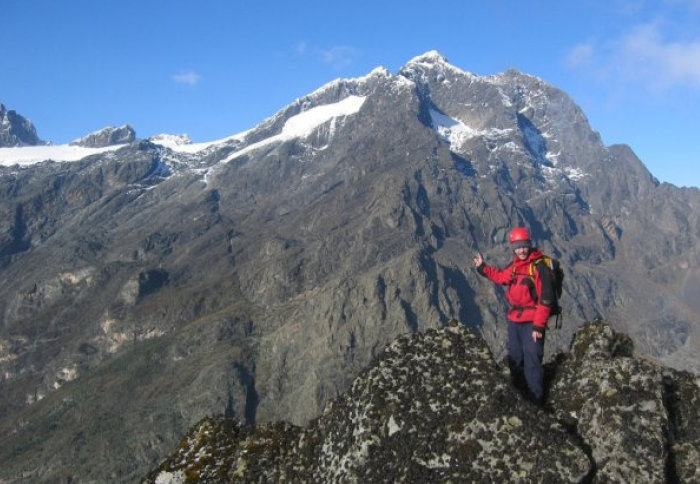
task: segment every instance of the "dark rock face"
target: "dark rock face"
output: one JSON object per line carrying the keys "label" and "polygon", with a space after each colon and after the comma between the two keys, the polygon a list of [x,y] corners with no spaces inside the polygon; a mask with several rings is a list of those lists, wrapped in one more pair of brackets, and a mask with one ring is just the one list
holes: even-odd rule
{"label": "dark rock face", "polygon": [[547,336],[548,356],[566,349],[580,324],[603,314],[616,330],[627,333],[639,352],[676,368],[700,372],[696,302],[699,260],[700,192],[657,183],[628,147],[603,145],[579,108],[562,92],[539,79],[514,71],[487,77],[473,76],[433,53],[412,60],[395,76],[381,68],[360,79],[337,80],[294,102],[248,132],[197,151],[141,141],[75,162],[0,168],[0,436],[0,479],[11,480],[25,474],[36,480],[134,481],[163,457],[190,426],[209,415],[222,414],[251,424],[284,420],[300,426],[317,419],[328,402],[344,392],[381,349],[401,335],[440,327],[454,317],[481,334],[498,361],[504,354],[505,306],[500,289],[484,281],[469,267],[473,251],[479,249],[493,265],[505,266],[511,260],[506,236],[512,225],[528,224],[545,252],[561,259],[565,271],[564,328]]}
{"label": "dark rock face", "polygon": [[7,110],[4,105],[0,104],[0,147],[32,146],[42,144],[38,136],[34,125],[27,119],[18,114],[13,110]]}
{"label": "dark rock face", "polygon": [[134,142],[136,139],[136,134],[133,128],[129,125],[125,125],[120,127],[114,127],[110,126],[89,134],[70,143],[73,145],[94,148],[98,148]]}
{"label": "dark rock face", "polygon": [[572,438],[550,416],[532,407],[511,387],[493,359],[485,341],[455,322],[442,329],[399,338],[382,351],[374,362],[360,374],[348,391],[329,404],[321,416],[306,428],[293,427],[288,424],[268,424],[255,428],[242,428],[230,420],[206,419],[193,428],[183,440],[179,450],[148,478],[147,482],[165,482],[166,477],[182,483],[185,477],[196,477],[199,482],[218,482],[238,479],[244,482],[491,482],[581,482],[590,472],[592,463]]}

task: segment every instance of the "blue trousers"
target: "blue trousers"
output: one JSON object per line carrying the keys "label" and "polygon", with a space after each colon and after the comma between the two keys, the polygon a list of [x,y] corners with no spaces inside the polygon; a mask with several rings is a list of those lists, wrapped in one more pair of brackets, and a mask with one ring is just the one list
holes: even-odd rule
{"label": "blue trousers", "polygon": [[542,405],[544,401],[544,394],[543,381],[544,373],[542,363],[544,351],[544,336],[535,343],[532,338],[533,324],[508,322],[508,359],[511,376],[516,386],[522,386],[523,378],[531,399],[537,404]]}

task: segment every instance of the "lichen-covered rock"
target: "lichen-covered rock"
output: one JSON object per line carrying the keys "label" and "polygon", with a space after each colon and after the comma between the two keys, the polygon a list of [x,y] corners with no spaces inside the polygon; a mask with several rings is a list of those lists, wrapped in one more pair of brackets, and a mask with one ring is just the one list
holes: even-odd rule
{"label": "lichen-covered rock", "polygon": [[398,339],[386,348],[375,363],[357,379],[349,390],[332,404],[317,422],[321,443],[318,467],[314,474],[316,482],[426,482],[532,481],[578,482],[589,472],[589,462],[585,455],[552,418],[526,403],[503,376],[484,341],[459,325],[451,325],[445,328]]}
{"label": "lichen-covered rock", "polygon": [[577,333],[572,344],[572,352],[558,368],[549,396],[549,401],[559,419],[573,427],[587,445],[596,464],[596,482],[665,482],[668,458],[667,439],[669,424],[665,407],[663,375],[659,367],[644,360],[631,357],[631,345],[628,340],[616,333],[603,321],[585,324]]}
{"label": "lichen-covered rock", "polygon": [[671,450],[673,459],[671,470],[679,482],[700,482],[700,468],[698,464],[700,460],[700,377],[686,372],[680,372],[668,370],[664,378],[666,393],[666,402],[670,423],[670,430]]}
{"label": "lichen-covered rock", "polygon": [[327,406],[321,417],[304,430],[287,424],[266,425],[246,429],[228,420],[205,420],[184,439],[181,449],[149,476],[148,483],[189,477],[200,482],[216,482],[222,478],[252,482],[480,482],[581,482],[592,471],[589,459],[575,441],[551,416],[527,403],[504,377],[483,340],[456,322],[443,328],[400,338],[387,347],[355,381],[349,390]]}
{"label": "lichen-covered rock", "polygon": [[632,357],[634,349],[631,339],[626,335],[615,332],[610,325],[599,319],[597,319],[580,328],[575,334],[572,340],[570,351],[571,357],[577,361],[582,361],[601,360],[606,361],[619,356]]}
{"label": "lichen-covered rock", "polygon": [[700,482],[700,388],[697,375],[664,368],[636,355],[629,337],[617,333],[604,321],[596,321],[583,325],[573,337],[570,353],[559,355],[551,367],[554,373],[548,397],[549,412],[531,406],[510,384],[507,374],[497,365],[484,341],[456,321],[442,328],[400,337],[392,343],[355,379],[349,390],[328,404],[321,416],[305,428],[283,423],[244,427],[229,419],[205,419],[188,434],[175,454],[149,475],[145,482],[180,484],[186,482],[325,482],[338,483],[411,482],[630,482]]}
{"label": "lichen-covered rock", "polygon": [[207,417],[200,422],[182,439],[179,447],[168,460],[146,478],[145,482],[153,482],[157,484],[182,484],[186,482],[207,482],[211,483],[228,482],[309,482],[309,454],[303,450],[309,447],[303,437],[304,431],[300,428],[287,423],[264,424],[255,427],[243,426],[232,419]]}

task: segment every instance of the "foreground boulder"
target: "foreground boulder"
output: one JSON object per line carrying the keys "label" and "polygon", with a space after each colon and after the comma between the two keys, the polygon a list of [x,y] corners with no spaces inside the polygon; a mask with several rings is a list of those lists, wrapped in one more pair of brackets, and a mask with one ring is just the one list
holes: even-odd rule
{"label": "foreground boulder", "polygon": [[632,342],[627,336],[615,333],[609,325],[601,321],[595,321],[581,327],[574,337],[570,353],[561,357],[556,369],[549,396],[549,401],[558,419],[580,436],[590,450],[596,466],[596,481],[605,482],[700,482],[700,474],[696,466],[700,459],[700,394],[697,378],[687,373],[670,370],[634,356]]}
{"label": "foreground boulder", "polygon": [[207,418],[194,427],[183,440],[179,449],[144,481],[157,483],[242,481],[247,482],[481,482],[485,481],[580,482],[590,476],[592,465],[586,453],[552,416],[530,405],[509,383],[481,338],[456,322],[443,328],[401,337],[388,346],[357,378],[349,390],[327,406],[322,415],[305,428],[283,423],[244,427],[229,419]]}
{"label": "foreground boulder", "polygon": [[700,482],[700,469],[697,464],[700,460],[700,378],[687,372],[665,374],[666,403],[669,415],[669,440],[672,460],[670,468],[680,482]]}
{"label": "foreground boulder", "polygon": [[226,418],[205,418],[189,432],[176,452],[142,482],[169,483],[238,481],[245,482],[404,482],[700,482],[700,390],[698,376],[661,367],[635,355],[632,343],[628,336],[617,333],[606,323],[599,320],[584,324],[574,336],[569,353],[559,355],[547,366],[550,379],[547,411],[533,407],[511,385],[503,368],[498,366],[482,339],[455,321],[442,329],[402,336],[391,344],[357,377],[350,389],[328,405],[321,416],[305,428],[282,422],[248,427]]}

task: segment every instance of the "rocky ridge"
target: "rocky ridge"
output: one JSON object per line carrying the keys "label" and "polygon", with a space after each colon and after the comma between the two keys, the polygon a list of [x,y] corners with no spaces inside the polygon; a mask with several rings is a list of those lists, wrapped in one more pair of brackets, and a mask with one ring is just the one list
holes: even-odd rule
{"label": "rocky ridge", "polygon": [[696,406],[700,393],[697,377],[655,365],[635,355],[629,337],[613,331],[607,323],[596,321],[584,325],[575,336],[570,353],[561,354],[547,369],[553,379],[547,410],[533,407],[516,391],[482,339],[458,323],[399,338],[387,346],[342,395],[329,403],[319,418],[303,428],[280,422],[247,427],[227,418],[208,417],[193,427],[181,442],[179,448],[142,482],[156,483],[217,482],[571,482],[695,482],[700,476],[695,466],[700,453],[700,412]]}
{"label": "rocky ridge", "polygon": [[15,110],[7,110],[5,106],[0,103],[0,147],[32,146],[42,144],[42,142],[39,138],[32,122],[20,115]]}
{"label": "rocky ridge", "polygon": [[130,143],[136,141],[136,134],[133,128],[129,125],[125,125],[120,127],[116,127],[110,126],[89,134],[70,143],[72,145],[81,146],[91,148],[99,148],[116,145]]}

